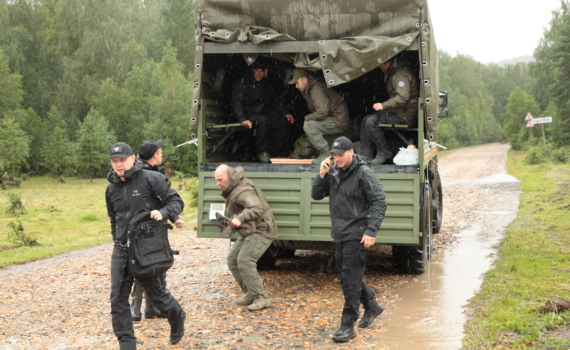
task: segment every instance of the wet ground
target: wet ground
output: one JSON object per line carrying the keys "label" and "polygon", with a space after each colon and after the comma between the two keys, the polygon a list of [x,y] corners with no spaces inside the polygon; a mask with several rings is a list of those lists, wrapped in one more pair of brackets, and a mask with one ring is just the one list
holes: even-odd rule
{"label": "wet ground", "polygon": [[[171,245],[182,252],[167,278],[169,289],[187,312],[186,336],[177,346],[168,345],[169,324],[163,319],[143,320],[135,326],[140,349],[390,349],[459,349],[466,314],[463,307],[480,286],[482,274],[489,268],[493,258],[493,245],[500,239],[503,228],[515,216],[518,203],[517,181],[504,173],[507,145],[496,144],[465,149],[440,158],[440,167],[444,189],[444,225],[441,233],[434,236],[435,257],[428,271],[420,276],[396,274],[392,271],[390,247],[374,247],[367,267],[366,280],[373,288],[386,310],[367,330],[358,329],[359,336],[344,345],[333,344],[330,337],[338,327],[342,303],[342,295],[330,252],[298,252],[294,258],[280,260],[274,270],[260,272],[273,302],[272,308],[252,313],[232,302],[240,293],[225,265],[229,244],[223,240],[197,239],[194,231],[178,230],[171,234]],[[0,349],[118,349],[112,332],[109,310],[109,265],[111,245],[105,245],[52,258],[7,268],[0,271]]]}

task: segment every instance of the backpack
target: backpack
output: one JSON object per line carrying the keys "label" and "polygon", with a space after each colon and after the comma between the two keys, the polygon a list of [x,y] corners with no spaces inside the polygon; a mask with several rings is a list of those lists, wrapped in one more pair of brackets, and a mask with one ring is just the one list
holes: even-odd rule
{"label": "backpack", "polygon": [[146,210],[139,210],[130,222],[128,227],[127,238],[128,262],[128,268],[133,277],[140,280],[156,278],[165,273],[173,264],[175,251],[172,250],[168,239],[167,229],[173,227],[165,221],[156,221],[150,218],[150,211]]}

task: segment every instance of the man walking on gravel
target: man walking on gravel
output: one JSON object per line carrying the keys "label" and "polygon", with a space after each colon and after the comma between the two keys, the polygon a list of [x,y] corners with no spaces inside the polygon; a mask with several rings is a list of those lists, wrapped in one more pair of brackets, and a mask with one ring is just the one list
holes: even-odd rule
{"label": "man walking on gravel", "polygon": [[261,190],[254,182],[244,177],[244,170],[241,166],[235,169],[222,163],[216,170],[214,176],[217,184],[222,190],[221,194],[224,199],[231,218],[230,227],[238,228],[246,223],[255,228],[251,235],[244,234],[239,230],[240,236],[235,243],[227,257],[228,266],[237,283],[245,294],[234,303],[246,306],[251,312],[272,306],[267,292],[263,289],[263,280],[257,272],[257,262],[278,235],[278,231],[273,215]]}
{"label": "man walking on gravel", "polygon": [[[170,183],[166,177],[158,172],[144,170],[141,161],[136,159],[131,147],[127,143],[119,142],[110,147],[109,156],[113,170],[107,176],[109,183],[106,192],[106,199],[107,209],[111,224],[111,229],[114,245],[111,261],[111,290],[110,299],[113,330],[120,344],[120,350],[136,350],[136,338],[134,334],[132,317],[128,298],[133,284],[133,278],[127,267],[127,231],[130,220],[134,217],[136,212],[142,209],[150,210],[150,218],[158,221],[174,218],[183,210],[184,204],[177,192],[170,188]],[[165,287],[161,278],[141,280],[146,292],[160,312],[167,317],[171,327],[170,342],[175,345],[182,339],[184,332],[184,323],[186,315],[178,303]]]}
{"label": "man walking on gravel", "polygon": [[[133,321],[140,321],[142,317],[141,312],[143,293],[146,301],[145,312],[145,319],[166,318],[164,314],[163,316],[154,305],[145,291],[141,281],[135,280],[131,297],[131,312]],[[162,164],[162,147],[165,143],[161,138],[157,141],[146,141],[140,148],[139,154],[138,158],[143,162],[142,166],[144,170],[157,171],[164,175],[166,168],[160,164]],[[174,218],[170,218],[177,228],[183,228],[185,223],[177,216]],[[163,285],[166,286],[166,275],[161,276]]]}
{"label": "man walking on gravel", "polygon": [[364,159],[354,153],[351,141],[345,137],[339,137],[334,142],[331,150],[332,156],[322,161],[320,167],[320,171],[314,180],[311,195],[314,200],[321,200],[329,195],[329,208],[332,225],[331,230],[331,235],[336,245],[336,268],[340,275],[342,288],[345,300],[341,320],[341,326],[333,336],[333,340],[337,342],[345,342],[355,337],[354,324],[359,317],[359,310],[361,302],[365,310],[364,315],[358,326],[362,328],[368,327],[383,311],[383,307],[376,301],[374,292],[363,280],[364,273],[369,247],[375,244],[375,237],[384,217],[386,206],[385,194],[381,183],[372,170],[368,168]]}

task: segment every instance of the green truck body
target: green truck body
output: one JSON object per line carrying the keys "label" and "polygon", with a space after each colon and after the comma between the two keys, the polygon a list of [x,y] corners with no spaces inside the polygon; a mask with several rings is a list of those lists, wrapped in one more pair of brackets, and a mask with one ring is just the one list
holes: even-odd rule
{"label": "green truck body", "polygon": [[312,183],[319,170],[319,164],[262,164],[253,160],[247,149],[256,136],[232,119],[230,102],[232,81],[260,56],[274,59],[273,80],[281,83],[290,103],[304,104],[286,84],[294,67],[302,67],[323,76],[329,87],[337,89],[348,103],[350,116],[356,121],[361,120],[375,101],[373,95],[364,94],[379,82],[368,77],[378,73],[378,65],[398,55],[411,61],[420,85],[418,128],[386,128],[390,146],[395,152],[411,143],[418,147],[418,164],[408,165],[384,164],[371,166],[383,184],[389,206],[375,242],[393,246],[394,266],[403,271],[422,273],[427,265],[431,251],[431,234],[440,230],[442,206],[441,182],[437,168],[437,116],[441,111],[436,48],[427,5],[424,1],[399,1],[397,5],[390,1],[336,1],[296,0],[284,2],[263,0],[245,1],[196,0],[195,4],[197,16],[195,86],[189,136],[198,146],[199,184],[197,237],[222,238],[210,213],[224,201],[213,177],[214,170],[222,163],[244,167],[247,177],[255,181],[263,191],[276,219],[280,235],[273,248],[267,251],[265,260],[274,265],[277,253],[297,249],[325,249],[332,248],[328,200],[314,201],[310,195]]}

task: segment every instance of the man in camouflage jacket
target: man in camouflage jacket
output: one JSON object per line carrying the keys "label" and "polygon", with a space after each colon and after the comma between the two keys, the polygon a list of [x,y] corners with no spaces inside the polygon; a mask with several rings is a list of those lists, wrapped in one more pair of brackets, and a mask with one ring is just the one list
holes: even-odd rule
{"label": "man in camouflage jacket", "polygon": [[[410,127],[417,127],[418,109],[418,84],[417,79],[406,65],[406,61],[393,59],[379,66],[382,71],[386,74],[386,85],[388,93],[390,97],[387,101],[380,103],[375,103],[372,108],[378,112],[367,115],[362,122],[360,136],[361,155],[368,163],[375,164],[382,164],[392,158],[393,154],[388,148],[385,136],[383,131],[377,124],[404,124]],[[374,159],[374,148],[376,148],[376,156]]]}
{"label": "man in camouflage jacket", "polygon": [[244,170],[241,166],[235,169],[222,163],[216,170],[214,176],[217,184],[222,190],[221,194],[225,201],[228,213],[232,218],[230,224],[233,228],[238,228],[245,223],[254,223],[255,231],[251,234],[242,234],[236,241],[227,257],[228,266],[237,283],[246,294],[236,301],[237,305],[247,305],[250,311],[258,310],[271,306],[271,302],[267,293],[263,287],[263,280],[257,272],[257,262],[278,235],[278,231],[273,215],[261,190],[253,181],[244,177]]}

